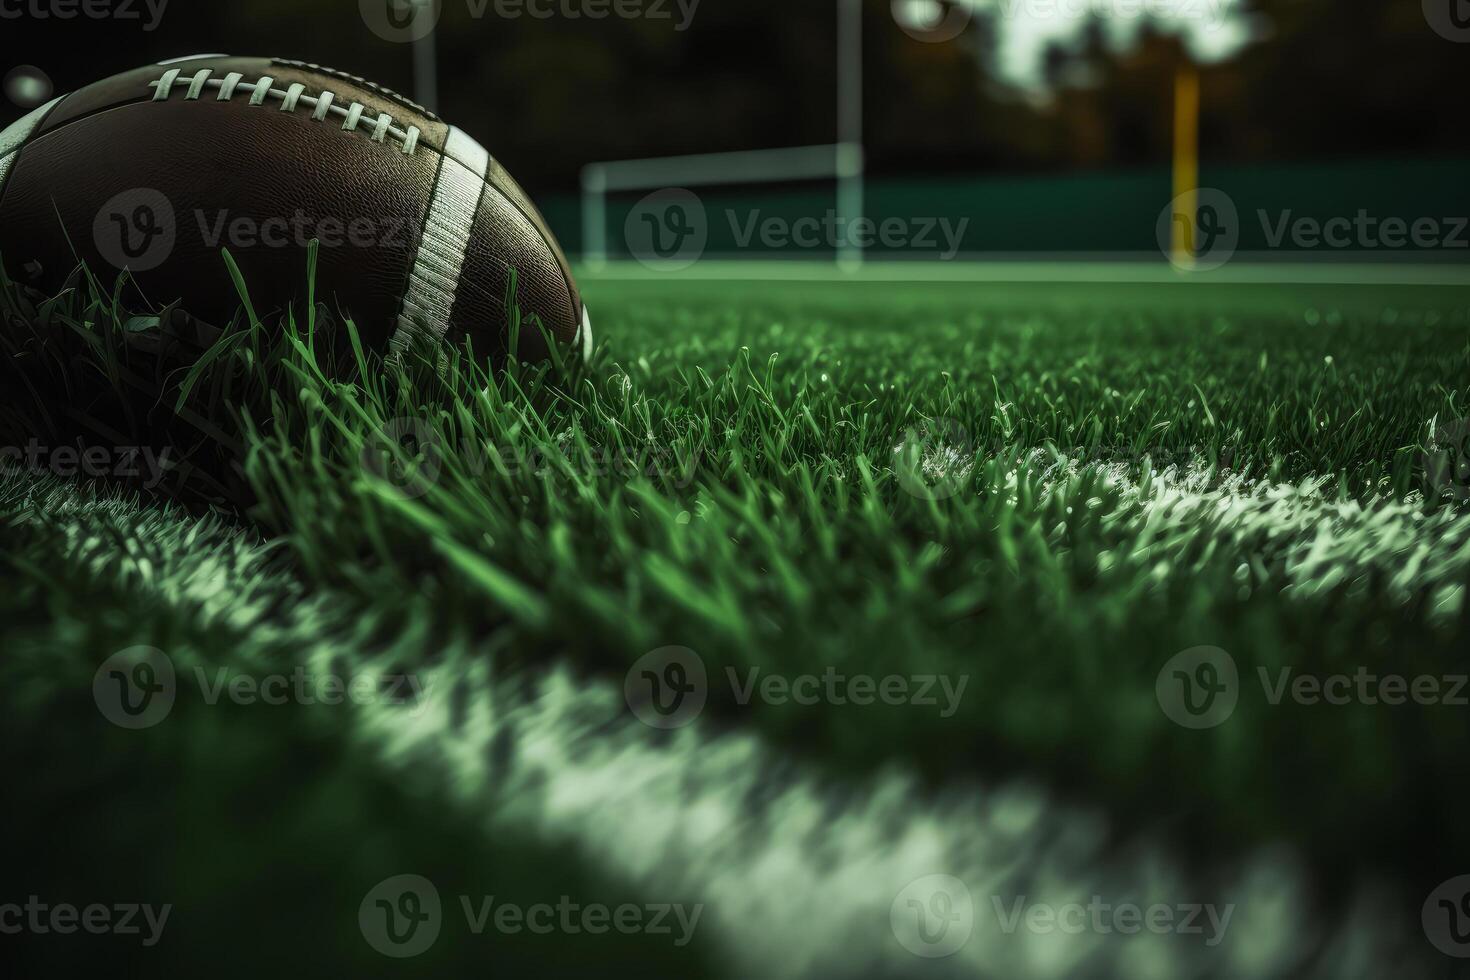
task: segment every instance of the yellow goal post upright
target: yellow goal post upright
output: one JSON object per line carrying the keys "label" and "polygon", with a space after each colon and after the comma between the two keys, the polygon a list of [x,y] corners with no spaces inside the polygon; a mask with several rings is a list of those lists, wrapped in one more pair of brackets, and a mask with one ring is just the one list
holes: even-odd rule
{"label": "yellow goal post upright", "polygon": [[1171,232],[1170,250],[1173,263],[1180,268],[1190,268],[1194,265],[1198,179],[1198,134],[1200,103],[1200,83],[1198,67],[1186,56],[1181,58],[1174,75],[1173,98],[1173,139],[1172,168],[1173,214],[1176,219],[1170,222]]}

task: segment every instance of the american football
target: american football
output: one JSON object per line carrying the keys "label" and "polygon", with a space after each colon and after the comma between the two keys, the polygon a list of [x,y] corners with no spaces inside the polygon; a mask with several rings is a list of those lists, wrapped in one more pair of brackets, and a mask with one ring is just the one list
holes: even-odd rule
{"label": "american football", "polygon": [[[520,309],[537,317],[551,339],[590,351],[591,327],[566,260],[539,213],[512,178],[474,138],[401,95],[361,78],[300,61],[204,55],[166,61],[108,78],[36,108],[0,134],[0,252],[21,282],[54,292],[81,263],[103,279],[125,271],[141,299],[156,305],[174,303],[205,322],[226,322],[240,305],[220,250],[227,249],[244,277],[255,313],[265,319],[306,296],[306,247],[313,240],[320,244],[315,296],[353,319],[367,344],[401,350],[417,334],[456,344],[470,336],[478,352],[506,353],[506,302],[513,281]],[[547,354],[541,331],[521,331],[516,356],[539,361]]]}

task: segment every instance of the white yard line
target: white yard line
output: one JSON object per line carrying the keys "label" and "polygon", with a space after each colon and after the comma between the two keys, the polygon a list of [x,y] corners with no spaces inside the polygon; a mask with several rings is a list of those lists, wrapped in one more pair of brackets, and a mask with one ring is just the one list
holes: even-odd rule
{"label": "white yard line", "polygon": [[[387,709],[363,714],[366,731],[384,744],[390,765],[442,768],[442,781],[465,805],[487,813],[487,830],[527,833],[595,860],[599,867],[639,887],[646,901],[705,905],[695,943],[717,942],[733,976],[979,976],[1020,980],[1082,976],[1131,978],[1323,976],[1335,979],[1382,977],[1403,957],[1384,923],[1405,907],[1361,891],[1346,918],[1327,922],[1306,893],[1306,874],[1286,851],[1263,852],[1218,868],[1207,879],[1193,878],[1145,831],[1125,835],[1126,847],[1113,847],[1101,815],[1055,802],[1025,784],[990,786],[967,778],[934,797],[893,769],[847,786],[745,734],[715,733],[695,725],[672,733],[656,732],[631,719],[617,687],[553,672],[524,697],[500,692],[482,661],[440,668],[426,714]],[[948,875],[969,889],[971,913],[950,925],[968,936],[955,952],[941,959],[920,958],[899,942],[900,932],[919,947],[910,898],[929,909],[934,891],[922,879]],[[1075,925],[1078,921],[1120,923],[1108,910],[1124,903],[1173,910],[1175,923],[1192,914],[1200,931],[1124,934]],[[1047,907],[1066,917],[1067,928],[1028,928],[1026,915],[1044,915]],[[447,706],[458,689],[465,713],[456,725]],[[492,741],[507,747],[500,763],[490,762]],[[1002,925],[1020,909],[1026,912],[1011,932]],[[1305,961],[1323,943],[1325,959]]]}
{"label": "white yard line", "polygon": [[[526,834],[566,849],[638,889],[644,902],[704,905],[693,939],[698,949],[718,948],[731,976],[995,977],[1003,980],[1317,977],[1339,980],[1422,974],[1437,955],[1412,927],[1422,898],[1364,884],[1341,902],[1348,911],[1332,919],[1309,894],[1309,872],[1285,849],[1264,850],[1193,875],[1150,827],[1112,828],[1100,812],[1058,802],[1030,784],[959,777],[935,794],[895,767],[864,778],[841,779],[809,762],[794,759],[748,732],[716,729],[707,717],[675,731],[653,731],[630,715],[619,685],[552,667],[535,678],[498,679],[482,650],[461,647],[415,673],[430,694],[415,706],[365,705],[357,716],[366,748],[377,745],[381,764],[466,812],[483,814],[485,833]],[[1450,512],[1442,525],[1392,501],[1377,510],[1323,499],[1311,482],[1293,487],[1210,478],[1204,470],[1165,471],[1145,487],[1120,468],[1112,476],[1143,511],[1184,516],[1217,509],[1241,535],[1315,526],[1327,537],[1303,542],[1299,582],[1318,582],[1337,562],[1330,528],[1350,525],[1361,563],[1396,564],[1428,536],[1466,533],[1465,517]],[[102,548],[98,528],[133,528],[143,552],[200,564],[175,598],[243,626],[268,617],[266,553],[234,532],[205,532],[180,513],[154,512],[140,522],[132,505],[62,489],[41,503],[49,520],[67,517],[78,549]],[[345,657],[363,670],[403,670],[397,652],[380,665],[323,637],[302,651],[309,667],[333,671]],[[938,901],[931,875],[964,884],[970,911]],[[1118,915],[1124,903],[1179,926],[1156,932]],[[1076,476],[1076,461],[1063,461],[1046,477],[1052,490]],[[293,616],[313,622],[312,600],[303,594]],[[927,959],[911,950],[932,951],[964,939],[948,956]],[[1416,561],[1417,576],[1447,559],[1438,554]],[[920,910],[932,932],[930,945],[917,932]]]}
{"label": "white yard line", "polygon": [[[1238,552],[1271,559],[1276,570],[1262,582],[1256,571],[1242,564],[1238,574],[1241,587],[1286,588],[1299,595],[1328,590],[1372,573],[1394,594],[1405,597],[1426,588],[1434,590],[1427,611],[1436,623],[1458,616],[1464,606],[1466,573],[1470,568],[1470,508],[1442,507],[1427,513],[1416,494],[1405,500],[1383,497],[1362,502],[1323,494],[1328,477],[1305,478],[1292,483],[1276,483],[1213,470],[1203,462],[1155,470],[1143,484],[1136,464],[1115,462],[1086,463],[1072,456],[1056,459],[1035,451],[1022,464],[1040,477],[1042,495],[1051,494],[1092,468],[1119,494],[1123,506],[1111,512],[1116,518],[1131,509],[1145,526],[1166,526],[1170,531],[1170,545],[1132,551],[1117,560],[1155,563],[1196,547],[1201,539],[1222,539]],[[1012,469],[1001,492],[1013,492],[1019,473]]]}

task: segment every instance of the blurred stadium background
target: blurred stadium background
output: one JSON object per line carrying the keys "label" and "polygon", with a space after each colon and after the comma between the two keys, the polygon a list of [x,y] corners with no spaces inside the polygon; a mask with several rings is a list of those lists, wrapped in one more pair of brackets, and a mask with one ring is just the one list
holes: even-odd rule
{"label": "blurred stadium background", "polygon": [[[1470,151],[1461,105],[1470,67],[1452,3],[1302,0],[914,0],[649,0],[621,5],[540,0],[448,0],[428,8],[438,27],[423,43],[384,39],[398,0],[198,4],[102,5],[112,16],[31,17],[19,0],[7,0],[4,124],[40,99],[148,61],[208,50],[290,56],[350,70],[416,96],[481,139],[526,184],[570,254],[626,259],[629,215],[651,191],[691,183],[691,169],[666,158],[715,154],[693,164],[708,222],[707,256],[834,258],[832,247],[737,240],[725,213],[796,218],[834,213],[873,218],[968,217],[956,245],[873,242],[870,258],[1159,258],[1157,216],[1170,199],[1196,184],[1225,193],[1240,211],[1238,255],[1316,260],[1453,261],[1466,255],[1465,243],[1373,247],[1356,234],[1348,245],[1293,249],[1269,242],[1268,220],[1367,215],[1376,220],[1470,213],[1464,179]],[[650,161],[609,171],[596,163]],[[805,155],[748,153],[803,147]]]}

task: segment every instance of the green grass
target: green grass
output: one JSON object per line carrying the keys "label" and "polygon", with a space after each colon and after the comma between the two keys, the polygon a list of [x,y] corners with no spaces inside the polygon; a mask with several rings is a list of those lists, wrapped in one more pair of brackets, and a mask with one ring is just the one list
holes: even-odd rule
{"label": "green grass", "polygon": [[[160,943],[145,947],[137,936],[7,936],[7,960],[25,973],[86,972],[99,964],[188,974],[206,960],[220,976],[258,976],[305,955],[354,976],[400,976],[402,964],[373,952],[358,930],[357,905],[375,883],[394,874],[416,873],[433,880],[451,917],[434,947],[412,961],[417,971],[450,977],[488,971],[519,976],[555,964],[564,971],[649,969],[664,975],[703,975],[710,969],[703,954],[656,936],[561,936],[551,956],[539,935],[475,936],[453,919],[458,894],[530,904],[572,895],[581,903],[674,902],[678,895],[649,896],[568,847],[505,824],[493,794],[478,793],[447,807],[442,785],[411,758],[393,766],[350,722],[350,707],[208,703],[197,688],[180,696],[168,720],[144,731],[126,731],[105,721],[92,698],[93,673],[114,650],[142,642],[167,650],[186,692],[191,676],[286,674],[300,664],[319,676],[423,669],[406,661],[411,635],[379,636],[381,623],[329,595],[312,598],[297,584],[279,553],[213,517],[194,518],[172,507],[141,511],[129,500],[8,471],[0,481],[5,516],[0,534],[6,569],[3,598],[7,679],[0,759],[13,781],[3,846],[6,903],[36,895],[48,903],[139,902],[174,906]],[[467,662],[470,650],[440,649],[436,656]],[[401,718],[412,709],[392,706],[388,714]]]}
{"label": "green grass", "polygon": [[[140,642],[211,663],[292,662],[325,642],[344,656],[410,669],[487,662],[504,678],[540,678],[555,665],[616,685],[643,654],[669,644],[695,649],[712,677],[707,727],[752,734],[845,785],[898,766],[934,794],[970,780],[1037,779],[1060,797],[1103,807],[1118,834],[1167,841],[1181,862],[1206,865],[1281,842],[1305,855],[1325,893],[1364,873],[1430,886],[1470,861],[1458,818],[1466,806],[1465,707],[1267,704],[1256,671],[1454,675],[1467,669],[1470,509],[1426,489],[1420,454],[1438,425],[1470,416],[1470,303],[1464,290],[1288,290],[1076,286],[1017,294],[995,285],[588,283],[602,347],[591,365],[485,371],[469,358],[385,366],[321,313],[296,324],[242,324],[210,348],[187,330],[128,318],[86,287],[47,307],[4,287],[6,391],[0,441],[170,446],[177,461],[162,491],[193,513],[218,510],[243,538],[218,526],[139,546],[123,518],[104,533],[13,476],[0,515],[12,608],[6,641],[26,682],[7,690],[7,740],[38,727],[48,697],[83,701],[94,665],[114,650]],[[946,675],[969,680],[953,716],[920,706],[740,705],[724,677],[747,674]],[[1210,731],[1185,731],[1155,701],[1155,677],[1172,654],[1201,644],[1227,649],[1247,681],[1234,717]],[[236,576],[198,570],[262,548],[261,595],[239,594]],[[297,789],[288,728],[241,765],[272,768]],[[198,723],[225,747],[243,739],[216,717]],[[349,757],[334,715],[320,749]],[[232,583],[225,595],[191,592],[196,575]],[[137,763],[119,748],[112,771]],[[186,745],[157,750],[176,764]]]}

